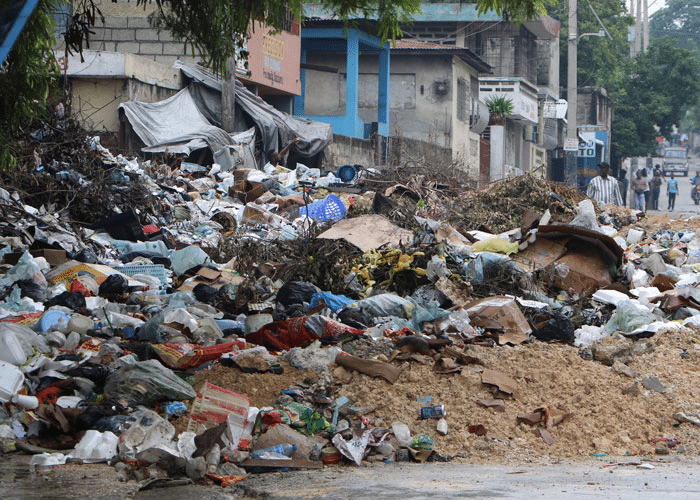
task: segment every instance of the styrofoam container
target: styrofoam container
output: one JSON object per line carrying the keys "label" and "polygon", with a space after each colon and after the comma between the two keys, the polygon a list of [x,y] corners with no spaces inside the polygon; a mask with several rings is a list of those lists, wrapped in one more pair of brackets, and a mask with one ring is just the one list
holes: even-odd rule
{"label": "styrofoam container", "polygon": [[110,460],[116,456],[119,437],[110,431],[100,432],[96,430],[88,430],[72,452],[68,457],[80,459],[85,462],[97,462]]}
{"label": "styrofoam container", "polygon": [[7,362],[17,366],[20,366],[27,362],[27,357],[17,336],[12,331],[5,331],[0,337],[0,361]]}
{"label": "styrofoam container", "polygon": [[6,403],[10,401],[13,395],[17,393],[21,389],[24,382],[24,375],[17,367],[12,364],[6,362],[0,361],[0,403]]}

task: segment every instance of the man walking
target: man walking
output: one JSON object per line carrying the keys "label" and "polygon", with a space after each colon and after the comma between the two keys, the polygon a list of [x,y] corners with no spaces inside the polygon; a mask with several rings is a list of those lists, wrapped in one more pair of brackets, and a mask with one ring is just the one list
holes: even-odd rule
{"label": "man walking", "polygon": [[644,169],[638,169],[636,172],[636,176],[632,183],[632,190],[634,193],[634,199],[635,209],[645,212],[646,210],[646,201],[645,192],[649,190],[648,182],[644,175],[645,173]]}
{"label": "man walking", "polygon": [[670,173],[670,178],[667,182],[668,206],[668,210],[671,211],[675,208],[675,200],[678,189],[678,181],[674,177],[674,173]]}
{"label": "man walking", "polygon": [[619,187],[619,182],[613,177],[609,176],[610,167],[608,163],[604,162],[599,164],[599,175],[593,178],[588,185],[587,196],[592,199],[601,204],[607,204],[611,203],[617,205],[622,205],[622,199]]}
{"label": "man walking", "polygon": [[650,183],[651,185],[651,210],[659,210],[658,206],[660,191],[661,186],[664,181],[660,167],[658,165],[654,170],[652,179]]}

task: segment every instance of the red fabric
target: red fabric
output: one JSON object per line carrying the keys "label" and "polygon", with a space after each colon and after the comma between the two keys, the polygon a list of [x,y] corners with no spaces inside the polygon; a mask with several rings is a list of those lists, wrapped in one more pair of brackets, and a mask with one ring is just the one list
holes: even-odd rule
{"label": "red fabric", "polygon": [[265,346],[268,350],[279,351],[289,350],[294,347],[304,347],[310,344],[319,338],[311,332],[302,327],[306,321],[306,317],[301,318],[293,318],[286,321],[278,321],[267,324],[257,331],[246,335],[246,341]]}
{"label": "red fabric", "polygon": [[[305,347],[321,337],[317,335],[304,326],[308,318],[306,316],[297,318],[291,318],[285,321],[277,321],[266,325],[256,332],[246,335],[246,341],[264,346],[270,350],[278,351],[289,350],[295,347]],[[336,337],[344,334],[357,335],[365,334],[365,331],[354,328],[328,318],[326,320],[325,331],[322,337]]]}
{"label": "red fabric", "polygon": [[62,389],[59,387],[53,386],[49,386],[41,390],[36,393],[37,398],[41,404],[55,404],[57,400],[62,394]]}
{"label": "red fabric", "polygon": [[75,279],[71,281],[70,289],[69,291],[73,293],[79,292],[85,297],[90,297],[91,295],[90,291],[85,286],[79,279]]}
{"label": "red fabric", "polygon": [[146,225],[142,227],[142,232],[145,234],[149,234],[156,233],[160,231],[161,230],[154,225]]}

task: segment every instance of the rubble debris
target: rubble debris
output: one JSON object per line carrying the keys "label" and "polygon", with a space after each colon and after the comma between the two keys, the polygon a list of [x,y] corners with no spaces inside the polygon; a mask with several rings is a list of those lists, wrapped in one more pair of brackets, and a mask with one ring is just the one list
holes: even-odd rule
{"label": "rubble debris", "polygon": [[[698,383],[694,367],[700,358],[700,241],[693,222],[650,216],[641,220],[622,207],[588,206],[578,191],[526,175],[475,192],[451,179],[398,169],[368,176],[369,168],[353,166],[352,192],[341,190],[316,168],[233,168],[195,164],[165,153],[147,160],[114,156],[95,137],[83,136],[66,123],[64,142],[25,141],[31,163],[2,175],[0,238],[0,442],[3,450],[37,454],[32,463],[40,468],[72,461],[112,460],[122,476],[138,480],[143,490],[171,480],[233,484],[256,472],[382,461],[513,460],[533,457],[681,453],[696,452]],[[331,201],[339,210],[335,217],[300,217],[300,211]],[[433,419],[416,418],[426,406],[434,409]],[[400,183],[390,177],[398,172],[406,174]]]}

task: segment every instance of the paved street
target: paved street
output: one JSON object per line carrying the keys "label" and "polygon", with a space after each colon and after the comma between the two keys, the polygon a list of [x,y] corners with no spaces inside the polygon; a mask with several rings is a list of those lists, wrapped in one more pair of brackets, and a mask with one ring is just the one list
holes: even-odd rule
{"label": "paved street", "polygon": [[[679,188],[679,192],[676,198],[675,208],[672,212],[668,210],[668,197],[666,193],[666,184],[662,184],[659,200],[659,210],[649,210],[649,214],[667,213],[674,218],[680,216],[687,217],[695,215],[700,216],[700,205],[695,205],[690,195],[690,179],[695,176],[696,171],[700,171],[700,158],[692,157],[690,161],[690,169],[688,177],[677,177]],[[633,195],[630,191],[627,195],[627,207],[633,207]]]}
{"label": "paved street", "polygon": [[322,470],[259,474],[227,488],[193,485],[160,488],[138,492],[136,482],[123,483],[119,481],[113,468],[103,464],[46,468],[30,473],[27,456],[15,455],[0,460],[0,487],[6,500],[30,500],[38,499],[71,500],[89,491],[91,499],[116,500],[131,498],[138,500],[154,500],[166,498],[170,500],[222,500],[263,498],[269,500],[304,499],[308,500],[345,499],[353,500],[478,498],[485,499],[531,499],[538,498],[564,500],[588,498],[631,500],[648,499],[666,500],[700,498],[700,467],[694,457],[674,457],[648,462],[630,457],[623,457],[618,461],[613,457],[587,459],[576,463],[485,465],[444,463],[420,464],[364,464],[360,467],[351,466],[327,467]]}

